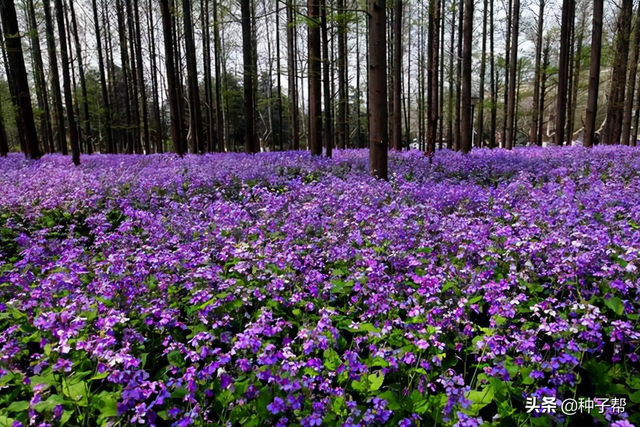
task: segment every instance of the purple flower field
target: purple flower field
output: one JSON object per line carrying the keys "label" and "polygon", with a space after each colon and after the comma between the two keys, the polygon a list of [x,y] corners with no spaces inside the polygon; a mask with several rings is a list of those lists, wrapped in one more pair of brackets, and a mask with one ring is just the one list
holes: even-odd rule
{"label": "purple flower field", "polygon": [[[367,173],[368,151],[337,151],[333,159],[315,158],[304,152],[186,156],[87,156],[77,169],[66,156],[47,156],[35,163],[16,155],[0,160],[0,426],[305,426],[461,426],[640,425],[640,278],[640,149],[618,147],[497,150],[477,150],[466,156],[446,150],[437,153],[432,164],[420,152],[390,153],[389,182],[375,181]],[[623,413],[613,405],[585,409],[571,416],[562,414],[559,403],[568,398],[625,399]],[[541,414],[526,409],[528,399],[558,403],[555,413]]]}

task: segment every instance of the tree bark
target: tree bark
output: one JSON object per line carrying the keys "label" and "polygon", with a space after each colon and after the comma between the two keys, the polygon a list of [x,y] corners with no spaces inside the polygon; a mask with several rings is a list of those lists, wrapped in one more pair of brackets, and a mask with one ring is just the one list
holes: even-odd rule
{"label": "tree bark", "polygon": [[182,156],[185,154],[184,145],[182,141],[181,117],[180,117],[178,101],[177,78],[174,66],[175,62],[173,46],[173,33],[171,13],[171,9],[173,5],[168,2],[171,0],[159,0],[161,9],[163,29],[165,53],[165,62],[167,77],[171,123],[171,131],[174,149],[178,155]]}
{"label": "tree bark", "polygon": [[220,153],[225,151],[225,142],[223,109],[222,98],[222,84],[221,61],[220,57],[221,53],[220,30],[219,25],[218,2],[214,0],[213,3],[214,27],[214,57],[215,75],[216,121],[217,149]]}
{"label": "tree bark", "polygon": [[461,109],[461,143],[460,148],[463,153],[468,153],[472,148],[472,134],[473,130],[472,126],[471,97],[471,76],[472,54],[473,9],[474,5],[473,0],[465,0],[464,9],[464,42],[462,60]]}
{"label": "tree bark", "polygon": [[546,86],[548,78],[548,74],[547,72],[550,62],[550,37],[547,36],[546,41],[545,47],[543,51],[543,64],[541,74],[540,106],[539,107],[540,114],[540,118],[538,122],[539,127],[537,133],[537,145],[542,147],[542,142],[543,128],[544,122],[541,117],[544,117],[545,102],[546,92]]}
{"label": "tree bark", "polygon": [[321,75],[320,52],[320,21],[319,17],[320,11],[320,4],[319,0],[309,0],[308,4],[309,16],[310,20],[308,34],[309,87],[309,130],[308,135],[309,147],[313,155],[322,155],[322,122],[321,99]]}
{"label": "tree bark", "polygon": [[10,75],[17,90],[17,100],[19,108],[19,113],[23,126],[26,158],[37,159],[41,157],[33,113],[29,88],[28,78],[24,61],[20,35],[15,6],[13,0],[4,0],[0,5],[0,16],[2,19],[3,30],[5,37],[5,47],[9,66],[7,70]]}
{"label": "tree bark", "polygon": [[253,55],[251,19],[251,9],[250,0],[241,0],[242,26],[244,81],[245,142],[245,147],[246,153],[251,154],[258,152],[255,130],[255,108],[253,92],[254,75],[255,71],[253,67]]}
{"label": "tree bark", "polygon": [[105,125],[107,144],[107,153],[114,153],[115,149],[111,127],[111,115],[110,104],[106,80],[103,57],[101,35],[98,17],[97,6],[97,0],[92,0],[92,5],[97,46],[98,58],[98,64],[100,80],[100,84],[102,97],[102,102],[104,106],[105,114]]}
{"label": "tree bark", "polygon": [[542,113],[537,109],[540,102],[540,86],[541,64],[542,47],[544,26],[544,16],[545,0],[540,0],[536,38],[535,66],[534,77],[533,107],[532,112],[532,120],[529,143],[532,145],[537,141],[538,122]]}
{"label": "tree bark", "polygon": [[439,101],[438,96],[438,75],[439,53],[439,32],[440,19],[439,0],[430,0],[429,9],[431,24],[429,27],[428,68],[428,108],[427,113],[428,117],[427,138],[427,151],[431,153],[435,153],[438,121],[438,105]]}
{"label": "tree bark", "polygon": [[505,149],[512,149],[513,142],[515,134],[514,131],[515,117],[514,113],[515,109],[516,93],[517,77],[517,67],[519,20],[520,4],[519,0],[514,0],[513,11],[513,33],[511,42],[510,75],[508,91],[507,112],[507,126],[505,136]]}
{"label": "tree bark", "polygon": [[91,154],[93,150],[93,144],[91,132],[88,96],[83,62],[82,61],[82,52],[78,30],[74,5],[74,0],[69,0],[69,4],[71,15],[71,19],[73,30],[78,67],[80,82],[82,97],[82,108],[83,106],[85,140],[86,150],[87,154]]}
{"label": "tree bark", "polygon": [[575,0],[563,0],[562,15],[562,21],[560,41],[560,51],[558,73],[556,120],[555,131],[555,139],[556,145],[564,145],[566,111],[567,101],[567,85],[569,66],[570,32],[571,24],[573,20],[572,10],[573,10],[572,4]]}
{"label": "tree bark", "polygon": [[67,118],[72,154],[73,163],[77,166],[80,162],[79,139],[78,130],[74,114],[73,103],[73,98],[70,77],[69,63],[67,49],[67,41],[64,20],[64,13],[62,0],[56,0],[56,9],[60,46],[60,50],[65,98],[65,102],[67,111]]}
{"label": "tree bark", "polygon": [[189,91],[189,100],[191,128],[191,132],[193,140],[193,144],[192,148],[194,153],[203,154],[205,146],[202,127],[202,117],[198,84],[196,60],[196,49],[193,34],[193,22],[191,16],[191,4],[190,0],[182,0],[184,19],[185,43],[187,66],[187,76]]}
{"label": "tree bark", "polygon": [[329,41],[328,36],[326,0],[322,0],[321,11],[322,48],[323,64],[324,108],[324,131],[324,143],[327,157],[332,157],[333,139],[333,125],[331,99],[331,95],[329,73],[329,64],[330,60],[328,54],[328,49]]}
{"label": "tree bark", "polygon": [[636,140],[630,141],[632,112],[634,101],[634,96],[636,79],[638,56],[640,45],[640,3],[637,9],[635,29],[633,49],[631,51],[631,56],[629,70],[629,79],[627,87],[627,93],[625,97],[623,118],[622,137],[622,143],[626,145],[635,145]]}
{"label": "tree bark", "polygon": [[368,78],[369,82],[369,103],[371,110],[369,125],[370,154],[369,159],[369,171],[372,176],[384,180],[388,179],[388,139],[387,94],[386,35],[386,6],[383,0],[368,0],[369,22],[369,40],[368,44],[369,56]]}
{"label": "tree bark", "polygon": [[[43,116],[40,118],[44,151],[51,153],[55,151],[53,140],[53,136],[51,124],[51,116],[50,112],[46,81],[44,77],[44,68],[40,44],[39,32],[35,16],[35,9],[33,0],[29,0],[27,5],[28,9],[29,28],[31,35],[31,45],[34,69],[34,77],[39,107],[43,112]],[[3,127],[0,132],[5,132]]]}
{"label": "tree bark", "polygon": [[300,133],[299,126],[297,78],[297,71],[295,54],[296,52],[295,46],[296,32],[296,23],[293,9],[292,0],[287,0],[287,39],[288,61],[288,73],[289,101],[291,121],[290,148],[293,150],[300,150],[299,137]]}
{"label": "tree bark", "polygon": [[56,121],[57,138],[53,138],[57,141],[58,149],[66,156],[68,152],[66,137],[66,131],[64,123],[64,115],[60,85],[55,39],[54,35],[53,22],[49,0],[43,0],[43,7],[45,15],[47,46],[49,61],[49,67],[51,74],[51,83]]}
{"label": "tree bark", "polygon": [[394,42],[395,42],[394,50],[393,67],[394,77],[393,81],[394,87],[393,117],[392,140],[392,145],[395,150],[402,151],[402,114],[401,110],[402,76],[402,19],[403,7],[402,0],[395,0]]}
{"label": "tree bark", "polygon": [[495,67],[494,44],[494,0],[490,0],[490,12],[489,16],[490,22],[490,64],[491,80],[490,84],[491,88],[491,126],[489,144],[489,148],[493,149],[496,145],[497,115],[497,93]]}
{"label": "tree bark", "polygon": [[628,57],[631,22],[633,0],[623,0],[617,23],[617,29],[612,74],[612,78],[608,101],[606,121],[603,140],[605,144],[621,143],[621,130],[622,126]]}
{"label": "tree bark", "polygon": [[488,0],[483,0],[483,18],[482,41],[481,66],[480,73],[480,83],[478,109],[478,147],[484,147],[484,111],[485,85],[486,63],[486,48],[487,36],[486,32],[488,12]]}

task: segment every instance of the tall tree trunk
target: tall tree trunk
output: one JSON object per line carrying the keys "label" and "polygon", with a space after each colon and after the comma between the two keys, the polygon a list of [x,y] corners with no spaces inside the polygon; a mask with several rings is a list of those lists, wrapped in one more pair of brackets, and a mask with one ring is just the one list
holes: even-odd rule
{"label": "tall tree trunk", "polygon": [[[4,121],[2,114],[0,114],[0,157],[6,157],[8,153],[9,148],[8,145],[8,140],[5,128]],[[0,111],[2,111],[2,103],[0,98]]]}
{"label": "tall tree trunk", "polygon": [[224,152],[225,150],[224,120],[223,115],[222,90],[221,55],[221,50],[218,7],[218,2],[214,0],[213,3],[214,27],[214,60],[216,77],[215,77],[216,119],[216,130],[218,149],[219,152]]}
{"label": "tall tree trunk", "polygon": [[283,133],[282,97],[281,68],[281,58],[280,27],[280,2],[276,0],[276,47],[277,75],[276,82],[277,86],[278,112],[278,140],[279,150],[284,150]]}
{"label": "tall tree trunk", "polygon": [[534,77],[534,84],[532,116],[532,120],[529,143],[533,145],[537,139],[538,123],[540,119],[542,112],[539,111],[538,106],[540,102],[540,87],[541,65],[542,45],[543,41],[544,21],[544,16],[545,0],[540,0],[537,29],[536,38],[535,66]]}
{"label": "tall tree trunk", "polygon": [[346,33],[347,27],[346,23],[345,0],[338,0],[337,4],[339,16],[338,21],[338,112],[338,146],[342,149],[346,149],[349,136],[348,123],[348,111],[347,72],[348,66]]}
{"label": "tall tree trunk", "polygon": [[[623,118],[622,139],[622,143],[626,145],[630,145],[631,125],[631,119],[634,100],[634,96],[636,79],[638,56],[640,45],[640,3],[637,8],[633,50],[632,48],[631,53],[629,76],[629,81],[627,87],[627,93],[625,97]],[[635,145],[635,137],[632,142],[632,145]]]}
{"label": "tall tree trunk", "polygon": [[386,6],[383,0],[368,0],[369,22],[369,38],[368,49],[369,53],[368,82],[371,115],[369,123],[369,136],[370,144],[369,167],[370,174],[377,178],[387,180],[388,176],[388,139],[387,98],[386,30]]}
{"label": "tall tree trunk", "polygon": [[504,89],[503,122],[501,147],[504,148],[507,146],[506,140],[508,124],[508,110],[509,80],[516,77],[510,75],[510,67],[511,59],[510,59],[512,40],[511,42],[512,28],[512,21],[513,17],[512,10],[513,4],[512,0],[508,0],[507,24],[506,33],[505,56],[505,80]]}
{"label": "tall tree trunk", "polygon": [[86,150],[87,154],[91,154],[93,150],[93,144],[91,132],[88,96],[83,62],[82,61],[82,52],[78,30],[74,5],[74,0],[69,0],[69,4],[71,15],[71,20],[76,52],[81,89],[83,113]]}
{"label": "tall tree trunk", "polygon": [[540,118],[538,122],[539,127],[537,131],[537,145],[542,147],[542,142],[543,128],[544,122],[543,120],[545,107],[546,87],[548,76],[547,70],[550,64],[550,37],[547,36],[545,46],[543,52],[543,64],[541,74],[540,105],[538,109],[540,112]]}
{"label": "tall tree trunk", "polygon": [[159,71],[156,60],[155,28],[153,24],[153,10],[151,0],[150,0],[147,25],[148,31],[148,36],[150,41],[151,49],[150,57],[151,63],[152,91],[154,118],[156,126],[156,136],[155,147],[157,153],[164,153],[164,134],[160,110],[159,99],[159,88],[157,75]]}
{"label": "tall tree trunk", "polygon": [[11,98],[14,109],[19,114],[14,114],[21,151],[26,154],[27,152],[24,127],[22,119],[19,113],[20,109],[20,103],[18,98],[19,90],[15,80],[11,71],[11,67],[7,56],[4,41],[0,30],[0,46],[2,51],[3,61]]}
{"label": "tall tree trunk", "polygon": [[150,154],[151,150],[149,131],[148,110],[148,106],[144,76],[144,70],[142,54],[142,42],[140,26],[139,8],[135,5],[133,6],[135,20],[133,24],[135,33],[135,54],[137,62],[137,78],[139,86],[141,108],[140,109],[143,129],[142,136],[142,141],[144,145],[144,149],[147,154]]}
{"label": "tall tree trunk", "polygon": [[509,73],[511,76],[508,89],[507,120],[507,126],[505,136],[505,148],[511,150],[515,134],[514,129],[515,119],[514,110],[515,112],[516,90],[517,83],[516,78],[517,74],[518,50],[518,42],[519,22],[520,4],[519,0],[514,0],[513,11],[513,32],[511,44],[511,48],[510,69]]}
{"label": "tall tree trunk", "polygon": [[105,114],[105,125],[107,144],[107,153],[114,153],[115,149],[111,127],[111,113],[110,104],[104,66],[100,28],[98,17],[97,0],[92,0],[92,5],[97,46],[98,58],[98,64],[100,80],[100,85]]}
{"label": "tall tree trunk", "polygon": [[480,81],[479,98],[478,109],[479,107],[478,116],[478,147],[484,147],[484,113],[485,85],[486,63],[486,48],[487,36],[486,32],[488,12],[488,0],[483,0],[483,18],[482,41],[481,66],[480,73]]}
{"label": "tall tree trunk", "polygon": [[329,75],[329,60],[328,49],[329,41],[328,37],[326,0],[321,0],[321,19],[322,41],[323,70],[324,102],[324,114],[325,118],[324,131],[324,143],[327,157],[332,157],[333,139],[333,125],[331,99],[331,95]]}
{"label": "tall tree trunk", "polygon": [[608,100],[606,123],[604,131],[604,143],[609,144],[620,143],[621,130],[622,126],[628,57],[631,22],[633,0],[623,0],[621,9],[618,17],[611,85]]}
{"label": "tall tree trunk", "polygon": [[241,0],[242,26],[243,53],[244,73],[244,85],[245,139],[245,151],[250,154],[258,152],[256,140],[255,127],[255,108],[253,92],[254,92],[253,85],[254,81],[253,76],[255,72],[253,65],[253,56],[251,18],[251,9],[250,0]]}
{"label": "tall tree trunk", "polygon": [[184,18],[185,44],[187,64],[187,76],[189,91],[189,97],[190,117],[193,142],[193,153],[204,153],[204,145],[202,126],[202,119],[199,90],[198,85],[196,59],[196,49],[193,34],[193,24],[191,16],[191,4],[190,0],[182,0]]}
{"label": "tall tree trunk", "polygon": [[17,90],[17,100],[19,108],[19,113],[23,126],[26,154],[29,159],[36,159],[40,158],[41,154],[39,147],[30,94],[27,74],[23,54],[19,29],[15,7],[13,0],[4,0],[0,5],[0,16],[2,20],[3,31],[5,35],[5,47],[9,66],[7,71],[10,75]]}
{"label": "tall tree trunk", "polygon": [[319,0],[309,0],[308,4],[309,16],[310,20],[308,33],[309,54],[308,52],[309,86],[309,147],[313,155],[322,155],[322,123],[321,100],[321,75],[320,52],[320,21],[319,17],[320,11],[320,4]]}
{"label": "tall tree trunk", "polygon": [[56,0],[56,9],[60,46],[60,50],[65,98],[65,102],[67,111],[67,118],[72,154],[73,163],[77,166],[80,162],[79,139],[78,130],[74,114],[73,103],[73,99],[70,76],[68,53],[67,52],[67,42],[64,19],[64,13],[62,0]]}
{"label": "tall tree trunk", "polygon": [[463,125],[462,123],[464,119],[462,108],[462,94],[461,90],[463,75],[463,36],[464,32],[463,23],[463,15],[464,9],[463,4],[463,0],[459,0],[458,18],[458,44],[457,67],[456,102],[455,108],[457,120],[456,121],[454,141],[455,149],[457,151],[462,149]]}
{"label": "tall tree trunk", "polygon": [[449,94],[448,101],[449,119],[448,124],[447,147],[449,149],[453,149],[455,142],[455,136],[453,128],[457,118],[457,113],[454,112],[455,101],[454,98],[454,88],[455,84],[454,75],[454,51],[455,43],[454,45],[456,30],[456,11],[455,2],[454,0],[452,9],[451,24],[450,50],[449,61]]}
{"label": "tall tree trunk", "polygon": [[496,145],[497,115],[497,85],[494,49],[494,0],[490,0],[490,11],[489,15],[490,23],[490,64],[491,80],[490,84],[491,88],[491,124],[489,144],[489,148],[493,149]]}
{"label": "tall tree trunk", "polygon": [[440,54],[439,58],[440,68],[439,84],[440,88],[439,96],[438,115],[438,119],[440,123],[439,128],[439,133],[438,137],[439,143],[439,149],[443,149],[444,128],[445,124],[444,117],[444,105],[445,101],[444,92],[444,77],[445,43],[444,44],[446,28],[445,21],[446,14],[445,0],[441,0],[440,7],[441,24],[440,43]]}
{"label": "tall tree trunk", "polygon": [[205,126],[203,140],[206,147],[204,151],[209,152],[214,152],[215,141],[214,124],[215,119],[214,115],[211,64],[211,50],[210,41],[209,18],[209,0],[201,0],[200,8],[200,12],[202,31],[202,40],[203,60],[205,101],[203,107],[203,113]]}
{"label": "tall tree trunk", "polygon": [[130,97],[129,76],[129,64],[127,48],[126,35],[127,33],[124,21],[124,13],[121,2],[120,0],[116,0],[116,5],[118,25],[118,29],[120,45],[120,50],[124,93],[125,111],[125,119],[126,123],[125,134],[126,135],[125,140],[128,152],[133,154],[133,138],[131,130],[132,126],[132,118]]}
{"label": "tall tree trunk", "polygon": [[392,138],[392,145],[395,150],[402,151],[402,114],[401,110],[402,76],[402,19],[403,9],[402,0],[395,0],[394,42],[395,44],[394,48],[393,69],[394,77],[393,81],[394,87],[393,117]]}
{"label": "tall tree trunk", "polygon": [[167,76],[171,122],[171,131],[174,149],[178,155],[182,156],[185,154],[184,145],[182,141],[181,119],[179,109],[178,91],[177,87],[178,83],[175,68],[175,62],[173,46],[174,45],[173,36],[173,30],[171,12],[173,5],[169,0],[159,0],[161,9],[163,29],[165,53],[165,61]]}
{"label": "tall tree trunk", "polygon": [[296,60],[295,55],[296,23],[293,9],[292,0],[287,0],[287,39],[288,61],[288,85],[291,122],[290,149],[295,150],[300,150],[299,139],[300,132],[299,127],[298,106],[297,73]]}
{"label": "tall tree trunk", "polygon": [[572,83],[571,102],[572,108],[569,109],[569,116],[570,122],[568,126],[568,130],[570,133],[571,141],[573,141],[573,134],[575,130],[576,116],[577,105],[580,80],[580,76],[582,69],[582,53],[586,23],[586,15],[587,17],[586,9],[583,9],[581,15],[578,31],[576,38],[577,45],[574,57],[573,76]]}
{"label": "tall tree trunk", "polygon": [[440,0],[430,0],[429,7],[429,12],[432,25],[429,27],[428,76],[428,116],[427,151],[431,153],[435,153],[438,121],[438,88],[439,42],[439,35],[440,15],[439,4]]}
{"label": "tall tree trunk", "polygon": [[64,115],[60,85],[57,56],[53,25],[53,22],[49,0],[43,0],[43,7],[45,15],[47,46],[49,61],[49,67],[51,74],[51,83],[56,121],[57,138],[55,138],[59,149],[63,155],[67,155],[68,151],[66,137],[66,132],[64,122]]}
{"label": "tall tree trunk", "polygon": [[126,21],[128,34],[129,48],[129,58],[130,58],[128,74],[131,80],[130,90],[130,94],[132,102],[133,124],[132,132],[133,136],[133,152],[137,154],[142,154],[140,125],[141,123],[138,70],[136,55],[136,35],[134,29],[134,16],[130,0],[124,0],[126,7]]}
{"label": "tall tree trunk", "polygon": [[462,67],[461,122],[461,143],[460,148],[463,153],[467,153],[472,149],[473,127],[472,129],[471,84],[472,48],[473,14],[473,9],[474,5],[473,0],[465,0],[464,9],[464,42],[462,60]]}
{"label": "tall tree trunk", "polygon": [[[36,88],[39,107],[44,113],[40,118],[41,122],[42,136],[44,148],[46,152],[53,153],[55,150],[52,137],[51,117],[50,112],[46,81],[44,77],[44,69],[41,51],[38,27],[36,22],[34,5],[33,0],[28,0],[28,15],[31,38],[31,45],[34,69],[34,79],[36,84]],[[0,132],[5,132],[3,127]]]}
{"label": "tall tree trunk", "polygon": [[569,61],[570,37],[570,28],[573,21],[573,17],[572,13],[574,0],[563,0],[562,15],[562,21],[560,41],[560,51],[558,73],[558,93],[556,115],[555,141],[557,145],[564,145],[566,108],[567,100],[567,82],[569,75]]}

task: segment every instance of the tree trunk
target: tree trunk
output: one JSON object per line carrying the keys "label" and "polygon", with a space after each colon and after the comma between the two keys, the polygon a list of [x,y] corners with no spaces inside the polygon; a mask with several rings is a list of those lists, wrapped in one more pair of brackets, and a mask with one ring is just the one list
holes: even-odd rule
{"label": "tree trunk", "polygon": [[392,138],[392,145],[395,150],[402,151],[402,114],[401,110],[402,76],[402,19],[403,7],[402,0],[395,0],[394,43],[395,41],[393,63],[394,61],[393,69],[394,77],[393,81],[394,87],[393,117]]}
{"label": "tree trunk", "polygon": [[300,150],[299,139],[300,132],[299,127],[298,106],[297,71],[295,53],[296,25],[292,2],[292,0],[287,0],[287,39],[288,61],[288,75],[289,99],[291,122],[290,148],[293,150]]}
{"label": "tree trunk", "polygon": [[253,56],[251,20],[251,9],[250,0],[241,0],[242,26],[243,55],[244,73],[244,90],[245,134],[245,149],[248,154],[252,154],[258,152],[256,141],[255,126],[255,117],[254,119],[255,108],[253,92],[254,92],[253,85],[254,81],[253,76],[255,72],[253,65]]}
{"label": "tree trunk", "polygon": [[381,0],[368,0],[369,21],[369,40],[368,45],[369,57],[368,78],[369,98],[371,107],[371,115],[369,123],[369,138],[370,142],[369,171],[371,175],[379,179],[388,180],[388,142],[387,93],[386,32],[386,4]]}
{"label": "tree trunk", "polygon": [[153,24],[153,11],[150,0],[148,17],[148,35],[150,42],[150,47],[151,51],[150,55],[151,65],[152,91],[154,118],[156,122],[156,132],[155,149],[157,153],[164,153],[164,134],[160,110],[159,99],[159,86],[157,77],[159,70],[157,66],[156,57],[155,28]]}
{"label": "tree trunk", "polygon": [[563,0],[562,15],[562,21],[560,41],[560,51],[558,73],[557,100],[555,138],[556,145],[562,145],[564,144],[567,97],[567,84],[569,68],[570,32],[571,23],[573,22],[573,17],[572,13],[574,0]]}
{"label": "tree trunk", "polygon": [[462,94],[461,90],[463,74],[462,67],[463,69],[463,35],[464,31],[463,24],[463,13],[464,9],[463,4],[463,0],[459,0],[458,18],[458,44],[457,48],[458,52],[457,59],[457,67],[456,101],[455,108],[457,121],[454,128],[455,132],[454,141],[455,150],[457,151],[462,149],[461,138],[463,137],[462,128],[463,117],[462,106]]}
{"label": "tree trunk", "polygon": [[444,103],[445,99],[444,94],[444,75],[445,45],[444,41],[446,28],[445,21],[445,0],[441,0],[440,7],[441,24],[440,43],[440,57],[439,55],[440,69],[439,83],[440,89],[439,96],[438,115],[438,119],[440,123],[439,128],[439,133],[438,137],[439,143],[439,149],[443,149],[444,131],[445,122],[444,121]]}
{"label": "tree trunk", "polygon": [[[622,143],[626,145],[630,145],[631,125],[631,119],[634,100],[635,85],[637,69],[638,55],[640,47],[640,4],[637,9],[635,29],[634,44],[631,54],[629,74],[629,81],[627,87],[627,93],[625,97],[623,118],[622,139]],[[636,140],[634,138],[631,145],[635,145]]]}
{"label": "tree trunk", "polygon": [[191,4],[190,0],[182,0],[184,19],[185,42],[187,69],[187,76],[189,91],[189,100],[191,128],[191,132],[193,140],[193,153],[203,154],[205,145],[203,137],[201,108],[197,74],[196,57],[196,49],[193,34],[193,24],[191,16]]}
{"label": "tree trunk", "polygon": [[139,10],[137,4],[133,6],[135,21],[133,24],[135,33],[135,54],[137,62],[137,78],[139,87],[141,110],[140,108],[143,128],[142,137],[142,141],[144,145],[144,149],[147,154],[150,154],[151,150],[149,131],[148,112],[148,107],[145,83],[144,80],[144,71],[142,54],[140,22]]}
{"label": "tree trunk", "polygon": [[56,0],[56,10],[60,45],[60,49],[64,88],[66,109],[67,109],[67,118],[72,154],[73,163],[77,166],[80,162],[79,139],[78,130],[74,114],[72,90],[71,86],[66,34],[64,22],[64,13],[62,0]]}
{"label": "tree trunk", "polygon": [[570,123],[568,127],[572,141],[575,129],[578,95],[582,62],[582,53],[586,23],[586,19],[587,13],[585,8],[581,14],[580,23],[576,37],[577,45],[574,61],[571,98],[572,102],[572,108],[569,109],[569,113]]}
{"label": "tree trunk", "polygon": [[53,22],[49,0],[43,0],[43,5],[45,16],[47,47],[49,59],[49,67],[51,74],[51,82],[56,120],[57,138],[53,138],[57,141],[58,149],[66,156],[68,152],[66,137],[66,131],[64,123],[64,115],[60,85],[55,39],[54,35]]}
{"label": "tree trunk", "polygon": [[455,1],[452,8],[450,46],[449,65],[449,90],[448,103],[449,117],[448,124],[447,147],[449,149],[453,149],[455,141],[454,142],[455,137],[453,128],[455,120],[457,119],[457,115],[454,111],[455,102],[454,101],[454,88],[455,84],[454,75],[454,55],[456,24],[456,12]]}
{"label": "tree trunk", "polygon": [[173,33],[171,13],[171,9],[173,5],[168,2],[171,0],[159,0],[161,9],[163,29],[165,53],[165,61],[167,76],[171,122],[171,130],[174,149],[178,155],[183,156],[185,153],[184,146],[181,142],[182,138],[181,119],[179,111],[179,105],[176,72],[174,68],[175,60],[173,46]]}
{"label": "tree trunk", "polygon": [[23,126],[25,146],[27,158],[34,159],[40,158],[41,154],[39,147],[29,89],[28,78],[24,61],[20,35],[15,6],[13,0],[4,0],[0,5],[0,16],[2,19],[3,31],[5,35],[5,47],[9,66],[7,71],[10,75],[17,90],[17,100],[19,108],[19,113]]}
{"label": "tree trunk", "polygon": [[544,26],[544,14],[545,0],[540,0],[540,4],[538,18],[538,23],[536,37],[535,65],[534,78],[533,106],[532,111],[532,120],[529,143],[533,145],[537,139],[538,123],[542,113],[537,109],[540,102],[540,86],[541,64],[542,47]]}
{"label": "tree trunk", "polygon": [[220,53],[221,49],[218,8],[218,2],[214,0],[213,3],[214,27],[214,55],[215,75],[216,121],[216,130],[218,149],[219,152],[224,152],[225,150],[224,120],[223,115],[221,69],[221,64]]}
{"label": "tree trunk", "polygon": [[515,76],[510,76],[510,61],[511,47],[512,21],[513,17],[512,10],[513,5],[512,0],[508,0],[508,5],[506,36],[505,53],[505,81],[504,90],[503,121],[501,148],[506,148],[506,140],[508,125],[508,109],[509,81]]}
{"label": "tree trunk", "polygon": [[324,143],[327,157],[332,157],[333,139],[333,123],[332,116],[331,95],[329,75],[329,62],[328,49],[329,41],[328,36],[326,0],[322,0],[321,11],[322,48],[323,64],[324,107],[324,114],[325,118],[324,131]]}
{"label": "tree trunk", "polygon": [[276,81],[277,85],[278,113],[278,140],[279,150],[284,150],[283,133],[282,97],[281,68],[281,58],[280,27],[280,2],[276,0],[276,46],[277,76]]}
{"label": "tree trunk", "polygon": [[505,134],[505,149],[512,149],[513,140],[515,135],[514,132],[515,117],[514,113],[515,109],[516,93],[516,87],[517,83],[516,79],[517,71],[518,40],[519,24],[520,3],[519,0],[514,0],[513,11],[513,33],[511,42],[510,75],[508,91],[507,112],[507,126]]}
{"label": "tree trunk", "polygon": [[542,147],[542,142],[543,128],[544,122],[542,118],[544,117],[545,102],[546,92],[546,85],[548,77],[547,70],[550,64],[550,37],[547,36],[546,41],[545,47],[543,51],[543,64],[541,74],[540,104],[539,108],[540,114],[540,118],[538,122],[539,127],[537,131],[537,145]]}
{"label": "tree trunk", "polygon": [[69,0],[69,4],[71,15],[71,19],[77,59],[80,82],[82,97],[83,98],[82,103],[84,119],[84,126],[86,150],[87,154],[91,154],[93,150],[93,145],[90,122],[89,109],[89,105],[87,93],[87,89],[83,63],[82,60],[82,53],[75,12],[74,4],[74,0]]}
{"label": "tree trunk", "polygon": [[111,127],[111,114],[110,105],[105,73],[102,48],[102,41],[101,39],[96,0],[92,0],[92,4],[97,46],[98,58],[98,64],[100,80],[100,84],[102,97],[102,104],[104,105],[105,115],[105,125],[107,144],[107,153],[114,153],[115,149]]}
{"label": "tree trunk", "polygon": [[621,9],[618,17],[612,74],[612,78],[608,101],[607,113],[603,139],[605,144],[609,144],[620,143],[621,130],[622,126],[628,57],[631,22],[633,0],[623,0]]}
{"label": "tree trunk", "polygon": [[[40,117],[43,143],[45,151],[51,153],[55,152],[51,123],[51,119],[46,81],[44,77],[44,69],[40,44],[39,33],[35,16],[35,10],[33,0],[28,0],[28,10],[29,28],[31,36],[31,45],[34,69],[34,77],[36,88],[39,107],[43,112],[41,119]],[[1,128],[0,133],[4,132],[4,128]]]}
{"label": "tree trunk", "polygon": [[490,23],[490,64],[491,80],[490,84],[491,88],[491,126],[489,144],[489,148],[493,149],[496,145],[497,115],[497,93],[495,69],[494,44],[494,0],[490,0],[490,11],[489,15]]}
{"label": "tree trunk", "polygon": [[345,149],[348,144],[349,133],[348,126],[348,112],[347,71],[348,66],[346,34],[347,28],[346,23],[345,4],[345,0],[337,0],[337,4],[339,16],[338,21],[338,99],[338,145],[341,149]]}
{"label": "tree trunk", "polygon": [[468,153],[472,148],[473,127],[472,129],[471,84],[472,46],[473,16],[473,9],[474,5],[473,0],[465,0],[464,9],[464,42],[462,59],[461,110],[461,118],[460,122],[461,134],[461,143],[460,148],[463,153]]}
{"label": "tree trunk", "polygon": [[478,147],[484,147],[484,107],[485,85],[486,63],[486,42],[487,36],[486,32],[488,11],[488,0],[483,0],[483,18],[482,41],[481,66],[480,73],[480,81],[478,110]]}
{"label": "tree trunk", "polygon": [[319,0],[309,0],[308,5],[309,17],[312,22],[309,23],[308,37],[309,85],[309,128],[308,137],[310,150],[313,155],[322,155],[322,123],[321,100],[321,75],[320,52],[320,21],[319,16],[320,10],[320,4]]}
{"label": "tree trunk", "polygon": [[438,88],[439,42],[439,32],[440,19],[439,0],[430,0],[429,8],[429,12],[431,23],[429,27],[428,68],[428,112],[427,152],[435,153],[438,121]]}

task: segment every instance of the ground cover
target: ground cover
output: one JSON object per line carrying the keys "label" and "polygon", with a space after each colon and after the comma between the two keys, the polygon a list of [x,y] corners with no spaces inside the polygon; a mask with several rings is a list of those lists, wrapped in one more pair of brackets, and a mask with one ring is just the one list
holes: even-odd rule
{"label": "ground cover", "polygon": [[[367,175],[367,151],[337,151],[332,159],[314,158],[303,152],[190,156],[87,156],[76,169],[65,156],[48,156],[35,163],[16,155],[0,160],[0,426],[176,425],[381,426],[571,425],[640,423],[639,339],[640,149],[600,147],[590,150],[579,148],[478,150],[467,156],[443,150],[431,162],[418,151],[390,154],[390,182],[375,181]],[[527,402],[601,397],[625,399],[625,412],[620,414],[610,405],[569,416],[560,411],[541,415],[527,409]]]}

